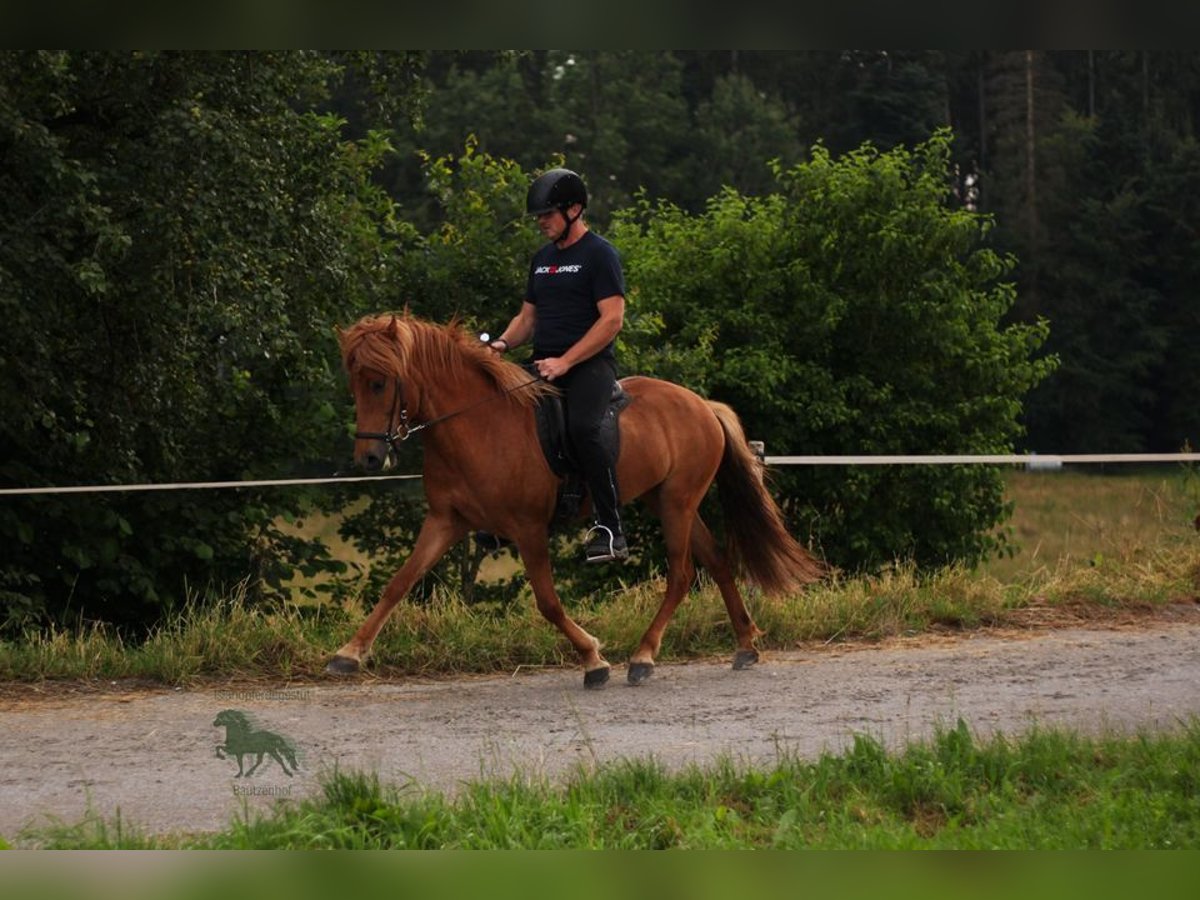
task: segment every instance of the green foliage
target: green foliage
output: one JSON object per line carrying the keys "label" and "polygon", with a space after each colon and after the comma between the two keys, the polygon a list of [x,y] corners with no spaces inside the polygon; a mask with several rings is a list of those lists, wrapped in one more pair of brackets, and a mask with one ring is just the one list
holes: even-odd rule
{"label": "green foliage", "polygon": [[697,215],[723,186],[756,197],[774,189],[765,161],[776,158],[788,170],[814,141],[838,156],[868,142],[882,150],[919,144],[940,126],[955,129],[948,181],[961,202],[996,219],[987,245],[1019,260],[1009,275],[1018,292],[1010,316],[1027,323],[1049,320],[1053,337],[1048,349],[1064,361],[1030,400],[1027,446],[1043,451],[1177,450],[1184,440],[1200,443],[1200,407],[1192,401],[1197,389],[1195,235],[1197,106],[1192,99],[1200,88],[1200,55],[1193,51],[912,51],[904,50],[738,51],[558,51],[429,53],[430,106],[420,129],[397,137],[406,157],[388,184],[403,207],[425,223],[436,224],[436,211],[416,199],[425,190],[414,152],[453,153],[473,133],[486,151],[532,169],[555,153],[586,176],[594,189],[593,220],[606,229],[610,213],[627,206],[639,190]]}
{"label": "green foliage", "polygon": [[[431,89],[439,100],[430,106],[420,129],[402,137],[403,145],[415,155],[423,151],[435,156],[456,155],[466,140],[478,138],[480,148],[493,157],[512,159],[526,170],[534,170],[556,155],[584,176],[591,190],[589,209],[594,221],[604,225],[612,211],[623,205],[640,186],[657,194],[692,193],[693,164],[680,164],[688,155],[692,136],[684,93],[682,65],[675,54],[631,51],[530,51],[523,52],[444,54],[431,60]],[[410,164],[397,173],[391,189],[432,228],[439,219],[424,202],[427,173]],[[753,162],[761,168],[766,156]]]}
{"label": "green foliage", "polygon": [[448,321],[455,316],[497,332],[514,315],[524,293],[529,260],[542,240],[525,213],[525,197],[530,178],[515,162],[479,152],[477,140],[469,136],[459,156],[423,157],[427,191],[437,204],[437,226],[427,233],[414,236],[400,258],[399,294],[415,314],[436,321]]}
{"label": "green foliage", "polygon": [[[183,480],[331,470],[345,463],[347,399],[339,384],[331,325],[407,302],[420,314],[494,329],[513,313],[536,236],[520,216],[527,173],[551,161],[580,169],[593,187],[592,221],[625,252],[633,294],[622,342],[622,368],[671,378],[733,403],[774,453],[1008,448],[1019,441],[1020,398],[1040,380],[1027,421],[1038,449],[1172,449],[1197,440],[1196,241],[1196,54],[1160,52],[688,51],[553,51],[516,52],[160,53],[9,51],[0,56],[0,314],[0,484]],[[184,585],[232,584],[250,571],[270,593],[298,566],[311,573],[330,565],[319,546],[281,534],[277,517],[328,501],[329,493],[237,491],[220,497],[140,495],[0,502],[0,539],[14,550],[0,562],[2,617],[17,622],[45,615],[139,621],[180,602]],[[790,517],[836,562],[871,566],[902,555],[929,561],[987,553],[984,523],[998,518],[999,492],[975,470],[780,473]],[[386,494],[374,520],[396,546],[408,548],[418,503]],[[914,144],[939,123],[953,123],[955,143],[937,137],[919,151],[851,149]],[[1044,338],[1047,317],[1060,370],[1029,361]],[[655,558],[653,525],[635,520],[643,568]],[[954,194],[996,216],[996,230],[968,210],[950,211]],[[824,141],[809,162],[797,164],[797,148]],[[445,576],[470,575],[471,550]]]}
{"label": "green foliage", "polygon": [[[1196,498],[1196,481],[1181,478],[1179,485],[1158,498],[1165,508],[1188,509],[1189,517],[1128,542],[1116,516],[1103,528],[1112,538],[1084,543],[1074,555],[1057,558],[1036,555],[1020,569],[1002,574],[955,566],[929,573],[902,565],[872,576],[831,579],[794,596],[770,600],[748,598],[757,624],[766,632],[758,645],[765,650],[793,648],[804,642],[875,640],[945,628],[968,629],[988,625],[1027,627],[1049,608],[1087,617],[1121,616],[1163,609],[1194,596],[1200,554],[1185,495]],[[234,678],[321,678],[328,655],[362,619],[374,592],[342,603],[311,605],[254,603],[243,586],[217,603],[191,603],[155,626],[143,641],[132,643],[104,624],[30,629],[0,644],[0,681],[137,678],[173,685]],[[421,588],[396,608],[371,652],[371,677],[509,672],[521,667],[577,665],[571,647],[538,613],[526,587],[519,601],[497,608],[493,602],[468,604],[459,588]],[[661,603],[663,583],[660,578],[586,599],[569,598],[572,616],[601,640],[615,663],[633,652]],[[730,622],[716,587],[703,579],[674,614],[659,657],[662,662],[720,657],[731,653]],[[1021,520],[1039,537],[1059,518],[1043,488],[1033,497],[1025,486],[1032,512]],[[1128,495],[1127,487],[1107,478],[1100,491]]]}
{"label": "green foliage", "polygon": [[[688,385],[739,409],[751,438],[767,441],[768,454],[1006,453],[1018,435],[1022,396],[1052,368],[1050,360],[1032,358],[1047,335],[1045,325],[1003,325],[1014,298],[1013,286],[1003,281],[1014,263],[982,245],[987,219],[948,203],[950,138],[942,132],[912,151],[899,148],[883,154],[867,146],[836,160],[818,145],[811,161],[777,171],[777,191],[755,198],[728,189],[712,199],[701,216],[645,199],[619,216],[612,236],[624,254],[635,308],[651,307],[660,333],[635,355],[646,371],[686,372]],[[775,479],[794,525],[839,566],[872,568],[903,557],[925,564],[978,559],[995,548],[994,526],[1004,513],[1000,475],[982,468],[790,469]]]}
{"label": "green foliage", "polygon": [[1143,396],[1150,395],[1153,406],[1150,446],[1170,452],[1181,449],[1185,444],[1200,445],[1200,368],[1200,306],[1195,299],[1200,288],[1200,235],[1193,224],[1200,219],[1200,143],[1194,135],[1177,141],[1167,141],[1148,179],[1144,227],[1152,253],[1139,273],[1163,296],[1153,325],[1165,348],[1142,384]]}
{"label": "green foliage", "polygon": [[1173,451],[1200,435],[1200,414],[1193,400],[1197,384],[1195,295],[1197,290],[1195,216],[1198,171],[1195,162],[1196,105],[1186,100],[1200,85],[1200,56],[1166,51],[1016,52],[979,53],[981,152],[989,157],[980,174],[983,202],[998,218],[997,242],[1020,255],[1018,316],[1028,321],[1044,316],[1052,325],[1048,347],[1063,363],[1029,399],[1029,445],[1042,451],[1069,452]]}
{"label": "green foliage", "polygon": [[1038,310],[1051,320],[1051,336],[1046,347],[1062,359],[1062,367],[1030,398],[1029,427],[1048,446],[1060,452],[1136,452],[1144,447],[1156,412],[1151,382],[1156,379],[1170,338],[1162,322],[1166,297],[1151,272],[1156,267],[1157,245],[1170,230],[1158,231],[1149,222],[1142,188],[1114,174],[1128,168],[1139,152],[1135,142],[1111,124],[1066,114],[1053,137],[1044,141],[1045,155],[1061,167],[1065,195],[1075,195],[1067,205],[1048,200],[1042,211],[1048,226],[1041,252],[1054,261],[1038,274]]}
{"label": "green foliage", "polygon": [[[307,53],[38,52],[0,54],[0,194],[7,198],[0,215],[0,410],[1,484],[24,485],[234,479],[332,469],[344,452],[346,404],[338,383],[333,325],[390,294],[398,225],[387,197],[369,180],[389,146],[377,133],[347,143],[338,117],[318,111],[345,68],[327,55]],[[304,491],[247,491],[38,497],[0,505],[0,541],[19,550],[0,563],[0,585],[9,619],[75,617],[144,625],[182,601],[186,586],[232,585],[252,572],[256,588],[277,589],[294,567],[326,565],[324,548],[285,537],[274,524],[280,514],[318,500]]]}
{"label": "green foliage", "polygon": [[773,159],[796,163],[799,147],[795,139],[795,127],[786,108],[776,97],[764,93],[745,75],[731,74],[717,79],[713,86],[711,99],[702,102],[696,110],[695,152],[690,161],[691,175],[689,189],[695,196],[708,197],[718,193],[723,186],[736,185],[745,193],[766,193],[775,185],[768,162]]}

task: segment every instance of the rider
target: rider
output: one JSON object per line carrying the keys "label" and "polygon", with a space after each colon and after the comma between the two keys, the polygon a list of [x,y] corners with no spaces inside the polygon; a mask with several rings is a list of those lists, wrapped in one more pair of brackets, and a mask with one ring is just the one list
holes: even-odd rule
{"label": "rider", "polygon": [[619,254],[609,242],[589,230],[582,213],[587,204],[587,190],[578,173],[555,167],[533,181],[527,193],[527,213],[536,217],[539,230],[550,241],[532,257],[522,308],[490,346],[500,354],[533,338],[533,362],[539,374],[563,390],[569,435],[591,495],[596,522],[588,534],[586,552],[589,562],[624,560],[629,554],[619,515],[619,495],[616,479],[616,461],[600,442],[600,426],[617,378],[613,341],[623,325],[625,284]]}

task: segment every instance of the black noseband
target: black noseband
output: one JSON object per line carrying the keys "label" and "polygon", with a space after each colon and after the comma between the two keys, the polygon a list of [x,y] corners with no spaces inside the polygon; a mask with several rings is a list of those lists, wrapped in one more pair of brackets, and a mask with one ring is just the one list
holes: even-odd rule
{"label": "black noseband", "polygon": [[393,404],[388,421],[388,430],[384,432],[372,432],[356,431],[353,437],[357,440],[383,440],[393,452],[397,451],[397,444],[404,441],[427,426],[423,424],[414,426],[409,425],[408,411],[403,396],[402,385],[400,379],[396,377],[394,384]]}

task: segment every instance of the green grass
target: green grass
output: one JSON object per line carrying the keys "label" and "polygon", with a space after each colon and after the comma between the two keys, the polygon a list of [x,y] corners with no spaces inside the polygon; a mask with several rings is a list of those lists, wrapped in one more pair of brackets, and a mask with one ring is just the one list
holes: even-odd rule
{"label": "green grass", "polygon": [[[1168,541],[1129,560],[1106,559],[1090,566],[1038,571],[1017,584],[1006,584],[989,575],[954,566],[925,577],[902,565],[877,576],[829,580],[797,596],[773,599],[752,595],[749,606],[766,635],[759,643],[765,649],[791,648],[802,642],[881,638],[922,632],[935,627],[968,628],[1027,620],[1022,613],[1065,607],[1097,616],[1116,609],[1148,609],[1200,596],[1200,540]],[[318,677],[330,654],[348,638],[365,615],[365,606],[258,608],[236,594],[219,603],[189,608],[154,631],[144,642],[132,646],[104,627],[29,631],[20,639],[0,642],[0,680],[135,678],[177,684],[209,679]],[[382,632],[372,655],[374,672],[386,676],[510,671],[518,667],[575,665],[574,653],[563,637],[539,616],[530,597],[506,610],[468,606],[442,591],[427,604],[400,603]],[[569,604],[572,615],[601,640],[613,661],[623,660],[634,648],[660,602],[662,584],[648,583],[631,587],[602,602]],[[732,654],[731,629],[719,594],[706,584],[680,606],[668,630],[660,661]]]}
{"label": "green grass", "polygon": [[[1179,539],[1148,550],[1131,560],[1106,559],[1089,566],[1037,571],[1015,585],[956,566],[922,578],[911,567],[898,567],[871,578],[832,579],[798,596],[775,599],[751,596],[750,607],[767,636],[759,644],[766,649],[791,647],[804,641],[875,639],[945,627],[966,628],[1006,623],[1023,611],[1067,606],[1075,610],[1147,609],[1200,595],[1200,542]],[[365,615],[365,606],[258,608],[236,593],[220,603],[189,608],[134,646],[104,626],[29,631],[20,639],[0,642],[0,680],[135,678],[178,684],[204,679],[255,678],[305,678],[319,675],[328,656],[349,637]],[[428,604],[401,603],[394,612],[373,650],[374,671],[382,675],[476,673],[575,663],[570,646],[538,614],[530,597],[501,613],[489,608],[469,607],[442,591]],[[602,602],[569,604],[572,615],[601,639],[615,661],[632,652],[660,601],[661,584],[650,583],[631,587]],[[669,628],[660,660],[667,661],[732,653],[731,629],[717,591],[705,584],[680,607]]]}
{"label": "green grass", "polygon": [[651,759],[577,770],[565,783],[523,778],[466,784],[453,798],[382,783],[374,774],[331,773],[316,798],[278,804],[268,813],[246,813],[217,834],[152,836],[126,823],[90,817],[77,824],[23,833],[21,843],[54,848],[407,848],[411,849],[710,848],[1020,848],[1200,848],[1200,723],[1193,721],[1171,734],[1086,736],[1040,729],[1017,738],[977,739],[961,721],[930,739],[890,753],[874,738],[858,735],[848,749],[808,761],[786,755],[770,768],[746,768],[727,761],[671,774]]}
{"label": "green grass", "polygon": [[1006,475],[1006,495],[1015,507],[1009,526],[1017,551],[1015,555],[994,560],[983,566],[987,573],[1003,581],[1018,581],[1039,570],[1087,567],[1101,560],[1133,560],[1171,535],[1194,534],[1191,523],[1200,510],[1200,477],[1187,469],[1175,466],[1138,468],[1119,474],[1103,474],[1079,469],[1048,472],[1013,471]]}
{"label": "green grass", "polygon": [[[1200,541],[1190,524],[1196,505],[1184,479],[1149,475],[1106,477],[1068,473],[1013,473],[1008,484],[1017,509],[1013,527],[1024,549],[1014,560],[1001,560],[972,571],[957,565],[925,576],[902,564],[872,577],[834,577],[796,596],[770,599],[751,593],[747,603],[766,636],[759,644],[765,649],[789,648],[804,642],[883,638],[941,628],[967,628],[1021,622],[1067,607],[1075,614],[1098,616],[1121,610],[1143,610],[1200,598]],[[338,605],[297,604],[271,610],[247,603],[241,589],[217,603],[191,605],[134,646],[103,626],[30,630],[16,640],[0,641],[0,680],[135,678],[175,684],[211,679],[318,677],[330,654],[348,639],[368,611],[365,600]],[[431,603],[401,602],[380,635],[371,658],[375,673],[385,676],[511,671],[517,667],[575,665],[573,650],[540,616],[528,594],[506,610],[467,606],[450,593],[434,590]],[[603,642],[613,662],[628,658],[657,609],[663,584],[651,582],[629,587],[609,597],[567,603],[568,611]],[[679,608],[665,636],[661,661],[732,654],[731,628],[717,591],[704,583]]]}

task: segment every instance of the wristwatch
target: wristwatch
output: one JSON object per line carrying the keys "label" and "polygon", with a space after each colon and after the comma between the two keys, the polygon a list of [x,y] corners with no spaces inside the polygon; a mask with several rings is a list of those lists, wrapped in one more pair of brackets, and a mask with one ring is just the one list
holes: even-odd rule
{"label": "wristwatch", "polygon": [[499,352],[507,352],[510,348],[509,342],[503,338],[497,338],[496,340],[492,341],[491,346],[495,349],[497,344],[504,344],[503,349]]}

